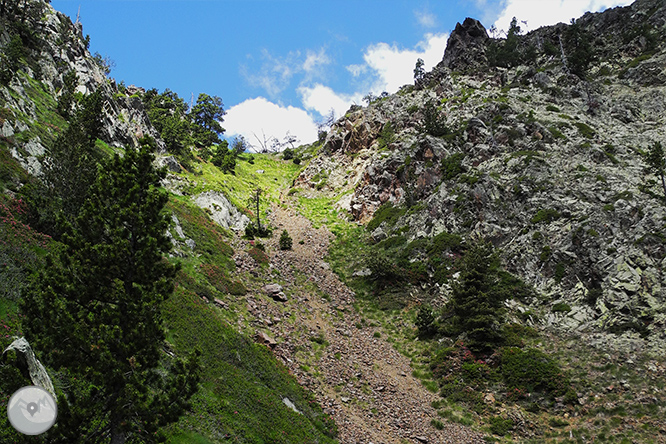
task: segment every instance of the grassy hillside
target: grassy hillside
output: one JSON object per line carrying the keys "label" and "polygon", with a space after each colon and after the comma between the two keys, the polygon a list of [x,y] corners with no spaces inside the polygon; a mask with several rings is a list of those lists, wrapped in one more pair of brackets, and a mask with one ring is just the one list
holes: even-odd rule
{"label": "grassy hillside", "polygon": [[[273,355],[266,346],[258,345],[241,332],[247,329],[247,321],[240,321],[238,314],[246,311],[244,277],[236,276],[230,244],[234,235],[211,221],[205,211],[191,204],[188,196],[171,195],[168,208],[178,219],[185,235],[196,242],[194,250],[184,258],[172,259],[182,266],[175,293],[162,307],[169,341],[176,353],[185,353],[194,349],[200,349],[203,376],[200,390],[193,400],[193,410],[171,429],[170,443],[198,442],[203,443],[229,442],[248,443],[333,443],[336,430],[335,424],[321,409],[314,399]],[[184,173],[179,175],[189,181],[183,193],[193,195],[208,191],[220,191],[241,208],[247,206],[252,190],[258,186],[264,190],[261,201],[262,224],[268,204],[277,202],[281,191],[288,186],[299,167],[271,155],[252,154],[252,163],[247,162],[251,156],[247,155],[236,166],[235,174],[223,174],[210,163],[196,163],[194,174]],[[222,300],[227,306],[223,309],[201,298]],[[302,413],[296,413],[284,404],[285,397]]]}

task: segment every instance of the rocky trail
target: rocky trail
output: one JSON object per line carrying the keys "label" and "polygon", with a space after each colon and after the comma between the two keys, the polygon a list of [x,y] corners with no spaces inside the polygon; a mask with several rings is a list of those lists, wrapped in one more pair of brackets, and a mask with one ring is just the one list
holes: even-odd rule
{"label": "rocky trail", "polygon": [[[259,339],[269,343],[275,353],[296,376],[299,382],[314,393],[327,414],[331,415],[338,426],[340,442],[345,444],[434,443],[484,443],[481,435],[462,425],[445,423],[430,404],[439,397],[428,391],[412,374],[409,359],[399,353],[385,338],[375,334],[378,328],[358,328],[361,318],[353,306],[354,294],[333,272],[324,260],[332,235],[325,227],[316,229],[288,203],[286,207],[274,206],[270,216],[272,226],[276,228],[272,239],[266,241],[270,262],[270,273],[276,277],[275,284],[251,289],[247,301]],[[285,228],[293,239],[293,250],[280,251],[277,240]],[[254,267],[253,260],[241,249],[237,249],[236,263],[246,270]],[[433,417],[443,421],[445,426],[440,431],[430,424]]]}

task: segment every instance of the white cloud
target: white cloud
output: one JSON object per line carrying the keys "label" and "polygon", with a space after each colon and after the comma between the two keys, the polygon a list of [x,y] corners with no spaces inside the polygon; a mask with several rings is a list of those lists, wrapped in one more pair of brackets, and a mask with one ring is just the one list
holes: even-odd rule
{"label": "white cloud", "polygon": [[[274,56],[264,49],[261,54],[262,64],[261,68],[257,70],[252,70],[245,65],[241,65],[240,70],[243,77],[247,80],[250,85],[263,88],[270,97],[276,97],[287,88],[292,78],[299,70],[297,61],[301,55],[299,51],[291,52],[286,56],[281,58]],[[261,73],[256,75],[254,72]]]}
{"label": "white cloud", "polygon": [[365,49],[363,56],[365,64],[347,65],[346,69],[361,85],[356,92],[349,94],[340,93],[327,86],[317,83],[313,85],[304,81],[298,89],[304,107],[308,110],[315,111],[323,116],[333,110],[336,116],[342,116],[352,104],[363,104],[363,97],[370,93],[377,95],[385,91],[391,93],[395,92],[403,85],[413,83],[413,71],[418,58],[424,59],[424,69],[429,70],[442,60],[448,36],[444,34],[427,34],[424,39],[411,49],[403,49],[394,44],[378,43],[370,46]]}
{"label": "white cloud", "polygon": [[367,65],[359,64],[355,65],[349,65],[344,68],[351,73],[353,77],[357,77],[366,72],[367,72]]}
{"label": "white cloud", "polygon": [[436,17],[431,13],[424,11],[415,11],[414,13],[417,20],[420,25],[427,28],[431,28],[436,26]]}
{"label": "white cloud", "polygon": [[343,115],[353,103],[361,104],[363,95],[359,93],[349,95],[336,93],[329,87],[319,84],[317,84],[312,87],[301,87],[297,89],[301,97],[302,101],[306,109],[313,110],[323,116],[328,114],[332,108],[336,117]]}
{"label": "white cloud", "polygon": [[424,69],[429,70],[442,60],[448,37],[446,34],[427,34],[424,40],[418,43],[415,49],[401,49],[396,46],[385,43],[374,44],[367,48],[364,54],[364,59],[368,67],[377,77],[375,82],[371,87],[371,92],[378,94],[384,91],[391,93],[396,92],[402,85],[413,83],[413,72],[417,59],[420,58],[424,60]]}
{"label": "white cloud", "polygon": [[275,137],[282,142],[287,132],[297,137],[300,143],[310,143],[317,139],[317,128],[313,119],[305,110],[291,106],[285,107],[273,103],[262,97],[257,97],[243,102],[230,108],[225,116],[224,125],[228,136],[241,135],[254,146],[258,146],[257,137],[263,141],[264,136],[268,139]]}
{"label": "white cloud", "polygon": [[319,52],[308,51],[306,58],[302,66],[303,70],[307,73],[311,73],[317,69],[321,66],[327,65],[331,63],[330,59],[327,55],[324,48],[321,48]]}
{"label": "white cloud", "polygon": [[[494,24],[497,29],[508,30],[512,18],[516,16],[523,31],[533,30],[543,26],[556,24],[560,22],[569,23],[572,18],[577,18],[588,12],[598,12],[612,7],[629,5],[635,0],[517,0],[508,0],[505,7]],[[524,25],[523,21],[528,23]]]}

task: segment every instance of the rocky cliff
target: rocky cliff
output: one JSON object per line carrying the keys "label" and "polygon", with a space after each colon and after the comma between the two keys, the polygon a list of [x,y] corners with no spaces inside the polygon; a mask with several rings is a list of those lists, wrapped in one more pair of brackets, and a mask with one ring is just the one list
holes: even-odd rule
{"label": "rocky cliff", "polygon": [[[664,344],[666,317],[666,248],[664,195],[656,178],[645,172],[644,154],[655,142],[666,141],[666,8],[662,1],[640,0],[630,6],[584,16],[569,25],[561,24],[500,40],[491,38],[479,22],[468,18],[452,32],[441,64],[397,93],[363,107],[353,107],[334,124],[321,151],[295,181],[295,186],[316,188],[341,197],[337,205],[362,224],[370,220],[381,205],[392,204],[399,218],[381,223],[371,234],[375,241],[404,235],[409,242],[446,232],[489,238],[501,251],[506,267],[533,285],[541,296],[532,303],[546,308],[542,324],[559,330],[615,333],[613,338],[656,349]],[[429,293],[446,299],[446,287],[435,282]],[[569,310],[553,313],[548,307],[565,303]]]}
{"label": "rocky cliff", "polygon": [[[41,9],[41,14],[31,22],[20,23],[6,11],[0,22],[0,49],[3,53],[3,68],[7,69],[7,54],[13,38],[17,36],[16,29],[24,29],[18,34],[22,43],[11,81],[0,86],[0,100],[4,103],[0,134],[14,145],[13,153],[30,172],[40,172],[37,157],[44,153],[45,146],[65,121],[51,114],[57,100],[65,91],[65,76],[71,72],[76,74],[75,93],[87,94],[100,90],[104,98],[102,140],[107,144],[115,147],[136,145],[138,139],[147,134],[159,140],[159,136],[152,127],[145,113],[141,100],[130,87],[119,89],[114,80],[107,77],[109,67],[98,54],[93,58],[88,49],[88,37],[84,37],[82,24],[72,23],[71,19],[40,0],[34,0],[32,5]],[[30,10],[24,4],[23,9]]]}

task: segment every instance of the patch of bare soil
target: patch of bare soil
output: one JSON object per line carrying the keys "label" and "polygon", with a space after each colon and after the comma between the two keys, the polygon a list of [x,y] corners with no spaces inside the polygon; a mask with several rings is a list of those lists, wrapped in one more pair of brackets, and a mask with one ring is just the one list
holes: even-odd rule
{"label": "patch of bare soil", "polygon": [[[431,403],[439,397],[428,391],[412,374],[409,359],[401,355],[382,337],[375,337],[373,328],[357,328],[360,318],[353,307],[354,293],[338,279],[324,260],[332,235],[324,226],[315,230],[309,221],[290,208],[274,207],[271,213],[271,225],[276,228],[272,239],[266,242],[271,268],[266,272],[282,284],[287,301],[274,300],[264,289],[252,288],[248,297],[248,310],[255,317],[257,330],[265,332],[277,342],[273,347],[274,352],[290,369],[301,383],[314,393],[326,412],[332,416],[338,425],[340,443],[482,443],[482,435],[462,425],[448,423],[438,416]],[[293,239],[293,250],[281,251],[278,245],[279,236],[285,228]],[[241,269],[250,270],[254,267],[246,253],[237,248],[236,262],[241,264]],[[433,418],[442,421],[445,427],[439,430],[430,423]]]}

